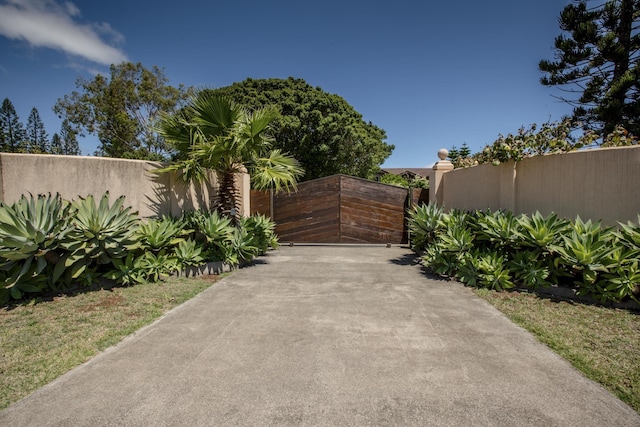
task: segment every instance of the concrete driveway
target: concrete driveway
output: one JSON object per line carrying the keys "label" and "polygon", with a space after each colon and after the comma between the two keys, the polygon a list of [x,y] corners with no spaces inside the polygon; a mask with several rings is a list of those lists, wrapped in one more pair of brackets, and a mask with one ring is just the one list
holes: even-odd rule
{"label": "concrete driveway", "polygon": [[594,382],[588,379],[459,283],[431,279],[425,275],[408,249],[400,247],[362,246],[297,246],[281,248],[226,278],[131,337],[1,412],[1,426],[274,426],[283,425],[326,426],[424,426],[428,425],[459,426],[640,426],[640,416]]}

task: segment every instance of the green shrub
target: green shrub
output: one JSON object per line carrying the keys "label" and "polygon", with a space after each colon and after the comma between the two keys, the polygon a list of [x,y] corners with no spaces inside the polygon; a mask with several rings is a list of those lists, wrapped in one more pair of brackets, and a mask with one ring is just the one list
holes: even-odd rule
{"label": "green shrub", "polygon": [[156,253],[164,249],[172,248],[185,240],[184,236],[188,235],[189,231],[185,229],[185,223],[181,220],[168,217],[164,217],[160,219],[152,219],[141,223],[137,230],[135,237],[139,242],[143,250],[149,250]]}
{"label": "green shrub", "polygon": [[195,242],[201,242],[204,247],[203,253],[207,255],[207,260],[224,262],[233,265],[237,265],[243,261],[248,261],[259,255],[263,255],[270,248],[277,248],[278,240],[275,231],[275,225],[267,216],[259,215],[242,218],[235,227],[230,219],[223,217],[214,211],[208,212],[189,213],[183,216],[185,227],[191,229]]}
{"label": "green shrub", "polygon": [[104,274],[104,277],[126,286],[133,285],[137,283],[145,283],[147,280],[141,265],[143,255],[136,257],[134,252],[129,252],[126,258],[118,258],[113,260],[113,268]]}
{"label": "green shrub", "polygon": [[267,217],[263,215],[254,215],[252,216],[243,218],[240,223],[240,228],[246,229],[248,234],[251,238],[251,244],[257,248],[256,255],[263,255],[271,248],[276,249],[278,246],[277,236],[275,234],[275,224]]}
{"label": "green shrub", "polygon": [[4,303],[11,298],[18,299],[23,297],[24,293],[39,292],[55,286],[60,274],[54,274],[53,268],[65,252],[59,245],[72,230],[69,220],[69,205],[63,201],[59,195],[22,198],[11,206],[0,201],[0,302]]}
{"label": "green shrub", "polygon": [[477,240],[485,244],[485,246],[504,254],[509,255],[515,252],[521,239],[520,230],[520,224],[517,219],[511,212],[497,211],[493,212],[476,212],[476,218],[475,222],[477,231]]}
{"label": "green shrub", "polygon": [[220,215],[215,211],[201,215],[192,217],[197,231],[197,235],[201,237],[207,251],[210,255],[212,261],[219,261],[228,262],[231,256],[230,243],[235,229],[231,223],[231,220]]}
{"label": "green shrub", "polygon": [[509,289],[514,287],[509,270],[505,261],[505,257],[497,252],[493,251],[483,253],[477,256],[478,286],[499,291],[502,290]]}
{"label": "green shrub", "polygon": [[227,248],[227,259],[224,261],[232,265],[237,265],[241,262],[249,261],[259,254],[260,250],[254,243],[254,237],[250,235],[247,229],[240,226],[235,229],[232,235]]}
{"label": "green shrub", "polygon": [[62,245],[69,253],[56,268],[64,266],[68,281],[77,279],[84,273],[98,267],[112,264],[113,260],[126,257],[129,251],[136,249],[140,246],[135,237],[135,233],[139,225],[139,220],[137,213],[131,212],[131,207],[123,207],[125,196],[120,196],[110,205],[109,194],[105,193],[98,203],[92,195],[85,198],[81,198],[71,203],[72,215],[71,223],[74,229],[66,235]]}
{"label": "green shrub", "polygon": [[140,274],[144,277],[146,281],[155,282],[166,279],[170,275],[180,269],[180,266],[177,259],[169,254],[166,253],[165,250],[161,250],[158,254],[148,251],[141,256],[137,265],[139,269]]}
{"label": "green shrub", "polygon": [[206,254],[202,245],[191,239],[180,241],[174,250],[174,256],[182,266],[198,266],[205,262],[206,258]]}
{"label": "green shrub", "polygon": [[103,277],[124,285],[162,280],[168,275],[186,266],[196,266],[209,260],[223,261],[235,265],[261,255],[278,244],[274,223],[265,216],[246,217],[236,226],[216,213],[196,212],[187,213],[177,219],[166,217],[141,222],[137,214],[124,205],[124,196],[119,197],[111,204],[107,192],[98,202],[92,195],[69,203],[56,196],[23,197],[11,206],[0,202],[0,303],[22,298],[27,294],[34,294],[53,290],[58,291],[74,284],[92,285]]}
{"label": "green shrub", "polygon": [[549,282],[550,272],[550,268],[547,260],[538,258],[541,253],[533,250],[523,250],[513,254],[511,261],[509,263],[509,268],[513,275],[516,282],[522,286],[535,289],[551,286],[551,282]]}
{"label": "green shrub", "polygon": [[583,221],[578,217],[573,221],[559,218],[555,213],[544,216],[537,212],[531,216],[525,215],[515,216],[509,212],[465,212],[453,211],[445,214],[440,207],[431,206],[416,208],[411,212],[409,226],[416,234],[413,250],[424,251],[422,262],[435,273],[457,278],[469,286],[485,287],[498,290],[511,288],[517,285],[535,289],[555,284],[575,287],[578,295],[590,296],[604,302],[620,301],[627,299],[637,300],[640,295],[640,215],[638,223],[620,224],[620,228],[602,227],[599,222]]}
{"label": "green shrub", "polygon": [[439,234],[437,239],[434,244],[428,246],[423,257],[425,264],[438,274],[453,276],[458,268],[463,262],[467,253],[472,250],[474,237],[468,228],[460,221],[452,218],[459,216],[456,212],[447,216],[446,222],[450,225]]}
{"label": "green shrub", "polygon": [[444,224],[442,220],[444,212],[443,208],[433,203],[426,205],[417,205],[412,208],[409,213],[409,230],[411,234],[411,246],[414,251],[418,252],[424,250],[430,244],[436,240],[438,232],[444,228]]}
{"label": "green shrub", "polygon": [[630,221],[625,224],[620,223],[620,229],[616,232],[619,239],[621,244],[631,249],[640,250],[640,213],[638,216],[638,222],[637,224]]}

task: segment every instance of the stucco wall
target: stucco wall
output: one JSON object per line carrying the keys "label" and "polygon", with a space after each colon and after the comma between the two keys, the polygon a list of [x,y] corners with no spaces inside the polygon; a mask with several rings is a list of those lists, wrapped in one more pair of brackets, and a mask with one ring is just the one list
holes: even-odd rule
{"label": "stucco wall", "polygon": [[[126,198],[125,203],[140,213],[140,217],[152,217],[158,215],[178,215],[184,210],[193,210],[208,206],[211,197],[216,191],[215,175],[211,173],[210,184],[194,185],[185,185],[173,173],[163,174],[155,174],[150,171],[162,167],[160,163],[147,161],[78,156],[66,156],[0,153],[0,199],[8,203],[18,200],[22,194],[36,194],[59,193],[65,199],[69,200],[92,194],[96,197],[100,197],[108,190],[113,199],[124,194]],[[249,209],[249,192],[246,188],[248,179],[246,175],[238,175],[238,181],[243,201],[243,213]]]}
{"label": "stucco wall", "polygon": [[562,217],[573,218],[579,215],[582,219],[602,220],[604,224],[614,225],[618,222],[635,221],[640,210],[640,146],[632,146],[578,151],[564,154],[541,156],[525,159],[514,166],[513,162],[496,166],[486,164],[464,169],[458,169],[445,173],[443,177],[443,205],[448,208],[475,209],[508,209],[518,213],[531,213],[538,211],[544,214],[555,212]]}
{"label": "stucco wall", "polygon": [[469,168],[453,170],[445,173],[442,180],[443,203],[445,207],[457,208],[465,210],[488,209],[497,210],[510,203],[512,199],[511,193],[513,168],[513,164],[506,164],[496,167],[487,167],[483,165]]}

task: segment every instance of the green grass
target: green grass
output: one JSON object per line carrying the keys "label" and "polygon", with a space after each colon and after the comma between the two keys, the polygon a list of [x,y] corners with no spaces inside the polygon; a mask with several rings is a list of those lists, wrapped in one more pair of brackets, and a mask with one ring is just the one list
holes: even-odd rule
{"label": "green grass", "polygon": [[166,282],[105,289],[65,296],[59,296],[47,300],[36,299],[14,306],[0,308],[0,390],[0,409],[4,408],[92,357],[101,351],[115,344],[141,327],[150,323],[174,307],[191,298],[210,286],[220,276],[205,276],[195,279],[171,279]]}
{"label": "green grass", "polygon": [[497,292],[476,288],[475,292],[505,314],[514,322],[534,334],[538,339],[571,363],[587,377],[599,383],[634,409],[640,413],[640,314],[628,311],[538,297],[536,295],[514,292]]}

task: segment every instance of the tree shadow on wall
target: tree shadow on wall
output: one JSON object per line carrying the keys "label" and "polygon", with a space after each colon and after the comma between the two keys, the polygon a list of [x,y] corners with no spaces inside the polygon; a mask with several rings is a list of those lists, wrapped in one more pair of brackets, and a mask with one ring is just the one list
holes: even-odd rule
{"label": "tree shadow on wall", "polygon": [[190,184],[183,181],[180,176],[180,172],[174,172],[160,173],[148,172],[149,179],[153,182],[153,195],[146,194],[147,204],[149,208],[157,217],[168,216],[179,216],[185,211],[208,209],[209,205],[208,194],[216,194],[212,186],[208,181],[201,184]]}

